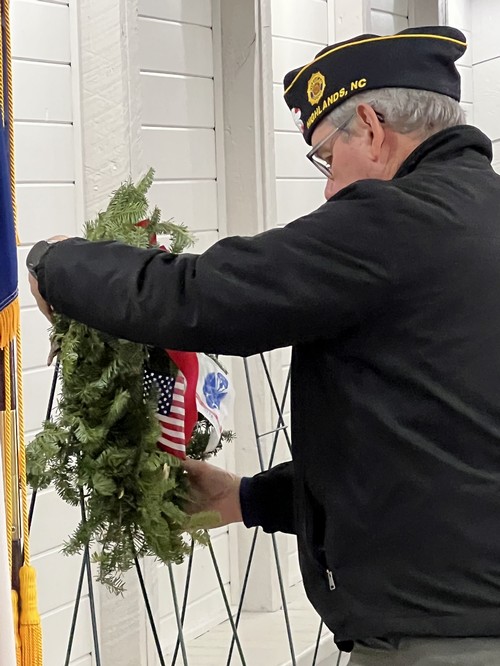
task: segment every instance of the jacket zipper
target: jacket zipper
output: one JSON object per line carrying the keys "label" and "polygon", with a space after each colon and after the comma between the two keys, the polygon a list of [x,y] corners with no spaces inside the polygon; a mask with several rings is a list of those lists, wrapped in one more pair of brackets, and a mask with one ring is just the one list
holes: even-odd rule
{"label": "jacket zipper", "polygon": [[326,570],[329,586],[330,591],[332,591],[336,589],[336,586],[332,571],[328,569]]}

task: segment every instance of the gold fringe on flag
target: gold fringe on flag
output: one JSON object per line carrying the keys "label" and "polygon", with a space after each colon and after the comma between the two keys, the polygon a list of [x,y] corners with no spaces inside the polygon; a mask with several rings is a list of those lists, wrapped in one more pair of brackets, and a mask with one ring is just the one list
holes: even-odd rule
{"label": "gold fringe on flag", "polygon": [[0,312],[0,349],[5,348],[11,340],[13,340],[19,327],[20,321],[19,301],[17,298]]}
{"label": "gold fringe on flag", "polygon": [[[18,298],[0,313],[0,369],[0,381],[3,374],[3,402],[0,406],[0,443],[3,447],[6,505],[8,553],[13,584],[12,599],[15,627],[16,651],[18,666],[42,666],[42,642],[41,621],[38,609],[36,581],[36,574],[30,563],[29,525],[28,514],[22,380],[22,362],[19,303]],[[17,221],[15,181],[12,62],[10,20],[10,0],[0,0],[0,101],[3,118],[8,120],[9,142],[10,180],[14,220]],[[21,567],[21,553],[25,554]]]}
{"label": "gold fringe on flag", "polygon": [[21,609],[20,618],[20,636],[22,647],[22,666],[42,666],[42,637],[40,616],[38,610],[38,605],[36,581],[36,573],[33,567],[24,564],[20,570]]}
{"label": "gold fringe on flag", "polygon": [[16,656],[17,666],[22,666],[22,645],[19,626],[19,599],[18,594],[16,590],[12,590],[11,594],[12,602],[12,606],[14,622],[15,645],[16,651]]}

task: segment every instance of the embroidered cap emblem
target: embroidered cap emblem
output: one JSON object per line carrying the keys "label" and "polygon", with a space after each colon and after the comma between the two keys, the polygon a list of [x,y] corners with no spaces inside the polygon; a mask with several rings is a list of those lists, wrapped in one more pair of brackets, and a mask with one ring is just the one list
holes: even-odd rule
{"label": "embroidered cap emblem", "polygon": [[315,105],[319,103],[325,91],[326,85],[326,81],[324,75],[318,71],[311,76],[308,82],[307,90],[308,100],[311,105]]}

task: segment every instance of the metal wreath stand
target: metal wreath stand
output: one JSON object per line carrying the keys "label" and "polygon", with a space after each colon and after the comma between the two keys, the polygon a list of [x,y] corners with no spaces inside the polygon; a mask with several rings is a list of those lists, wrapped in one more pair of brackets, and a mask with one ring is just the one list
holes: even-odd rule
{"label": "metal wreath stand", "polygon": [[[291,453],[291,441],[283,413],[290,385],[290,370],[287,377],[281,402],[279,402],[264,353],[259,356],[271,394],[276,416],[276,428],[263,433],[259,433],[253,388],[247,358],[243,359],[249,402],[260,469],[263,471],[272,467],[280,433],[284,434],[288,447]],[[261,530],[255,527],[247,561],[239,603],[234,618],[227,596],[218,563],[210,541],[208,547],[232,632],[226,664],[230,666],[235,648],[238,654],[241,666],[247,665],[238,633],[238,627],[240,622],[258,535]],[[99,641],[93,579],[91,570],[90,551],[86,545],[83,554],[64,665],[69,666],[71,657],[78,615],[82,599],[82,590],[85,577],[87,581],[94,650],[95,666],[102,666]],[[180,651],[183,666],[189,666],[183,627],[186,616],[194,555],[194,542],[191,543],[181,607],[175,584],[172,565],[168,565],[170,585],[177,628],[177,638],[170,666],[176,666]],[[277,542],[275,533],[271,535],[274,557],[292,666],[297,666],[297,663]],[[135,567],[159,661],[162,666],[167,666],[162,650],[157,628],[147,591],[140,563],[136,556]],[[46,415],[46,421],[51,419],[59,372],[60,364],[57,360],[54,370]],[[262,448],[261,439],[273,435],[273,440],[269,460],[265,462]],[[311,666],[316,666],[324,622],[320,621]],[[29,514],[29,523],[31,527],[38,491],[33,490]],[[86,521],[85,500],[82,488],[80,496],[80,503],[82,522]],[[339,666],[342,655],[340,652],[336,663]]]}

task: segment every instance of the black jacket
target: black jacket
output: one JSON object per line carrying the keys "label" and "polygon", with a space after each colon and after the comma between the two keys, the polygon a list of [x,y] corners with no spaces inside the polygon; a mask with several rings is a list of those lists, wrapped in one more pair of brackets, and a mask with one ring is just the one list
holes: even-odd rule
{"label": "black jacket", "polygon": [[415,149],[392,181],[361,181],[342,190],[318,210],[286,226],[251,238],[227,238],[201,255],[170,256],[111,243],[92,244],[76,239],[51,246],[38,270],[41,291],[56,310],[115,335],[164,347],[243,355],[292,344],[292,426],[294,462],[253,478],[245,486],[245,502],[264,529],[297,532],[304,583],[310,599],[339,641],[401,634],[408,636],[500,636],[500,178],[491,170],[491,143],[478,129],[462,126],[440,132]]}

